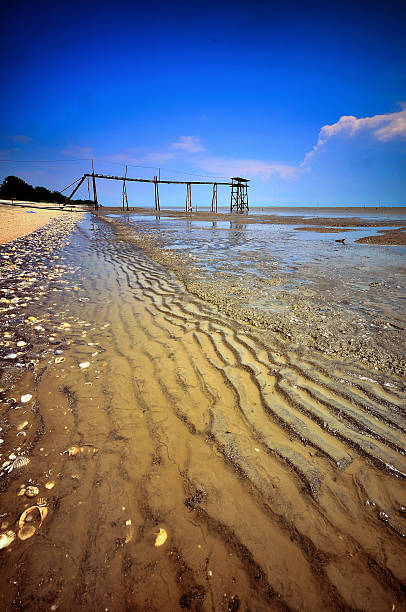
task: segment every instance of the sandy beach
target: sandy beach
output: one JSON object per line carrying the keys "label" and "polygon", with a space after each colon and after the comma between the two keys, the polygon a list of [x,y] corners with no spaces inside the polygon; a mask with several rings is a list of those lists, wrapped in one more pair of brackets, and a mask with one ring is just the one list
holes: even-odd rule
{"label": "sandy beach", "polygon": [[54,219],[65,213],[57,210],[45,210],[28,206],[24,207],[0,204],[0,244],[6,243],[18,237],[27,235]]}
{"label": "sandy beach", "polygon": [[[293,321],[298,334],[261,328],[191,291],[174,271],[161,239],[161,260],[157,255],[159,243],[141,245],[127,219],[114,222],[88,215],[77,224],[75,215],[63,215],[47,226],[0,248],[1,283],[0,370],[0,544],[0,607],[8,612],[14,609],[203,610],[405,610],[406,465],[404,456],[406,391],[403,378],[390,369],[376,368],[352,355],[327,351],[335,339],[327,335],[317,349],[306,341],[304,321]],[[224,231],[240,245],[241,229]],[[339,317],[319,312],[333,321]],[[356,249],[377,248],[359,244]]]}

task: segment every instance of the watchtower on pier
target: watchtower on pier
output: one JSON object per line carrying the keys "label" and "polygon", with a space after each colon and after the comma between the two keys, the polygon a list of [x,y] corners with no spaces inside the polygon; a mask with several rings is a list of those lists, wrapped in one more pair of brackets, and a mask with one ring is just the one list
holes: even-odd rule
{"label": "watchtower on pier", "polygon": [[249,210],[248,199],[248,184],[249,180],[239,177],[231,177],[231,197],[230,210],[231,214],[234,211],[238,213],[242,213]]}

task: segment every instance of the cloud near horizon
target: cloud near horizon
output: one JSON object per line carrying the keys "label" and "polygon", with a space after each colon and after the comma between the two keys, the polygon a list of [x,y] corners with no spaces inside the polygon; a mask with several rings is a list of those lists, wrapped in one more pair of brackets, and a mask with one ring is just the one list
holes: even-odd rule
{"label": "cloud near horizon", "polygon": [[337,122],[333,124],[324,126],[320,129],[316,145],[306,155],[300,167],[306,167],[309,161],[327,142],[331,138],[339,134],[347,135],[351,137],[362,132],[368,132],[379,141],[386,142],[395,138],[406,138],[406,104],[401,111],[362,118],[358,118],[354,116],[341,116]]}
{"label": "cloud near horizon", "polygon": [[193,153],[197,152],[201,152],[206,150],[202,144],[199,138],[191,136],[180,136],[179,141],[171,143],[171,147],[175,149]]}
{"label": "cloud near horizon", "polygon": [[[377,140],[384,143],[396,138],[406,138],[406,104],[400,111],[396,112],[358,118],[354,116],[341,116],[337,122],[330,125],[323,126],[319,132],[317,142],[305,156],[301,163],[287,163],[269,160],[245,159],[212,155],[197,136],[180,136],[178,140],[167,144],[161,150],[135,149],[114,153],[106,157],[105,161],[134,165],[153,164],[160,165],[171,159],[182,159],[182,154],[193,154],[194,167],[215,177],[229,177],[233,176],[258,177],[266,180],[275,176],[285,180],[295,180],[304,172],[310,169],[310,161],[326,144],[333,137],[339,135],[351,137],[360,133],[368,133]],[[68,155],[90,157],[94,154],[92,149],[88,147],[73,147],[62,152]],[[188,163],[192,158],[188,157]]]}
{"label": "cloud near horizon", "polygon": [[198,159],[198,165],[201,169],[219,176],[229,177],[233,176],[254,177],[258,177],[266,179],[273,175],[277,175],[283,179],[293,179],[297,177],[301,170],[298,166],[274,162],[270,162],[261,160],[249,159],[223,158],[214,156],[209,156]]}
{"label": "cloud near horizon", "polygon": [[28,144],[34,142],[34,139],[26,135],[22,134],[15,134],[10,137],[10,141],[16,142],[20,144]]}

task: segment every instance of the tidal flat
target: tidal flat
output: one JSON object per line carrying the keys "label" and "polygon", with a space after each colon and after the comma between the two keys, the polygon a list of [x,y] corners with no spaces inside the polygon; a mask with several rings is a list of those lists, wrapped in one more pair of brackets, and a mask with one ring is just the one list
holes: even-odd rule
{"label": "tidal flat", "polygon": [[0,608],[6,610],[166,610],[170,609],[213,610],[406,610],[406,496],[404,340],[405,247],[362,244],[354,242],[372,227],[401,227],[391,218],[362,229],[352,218],[343,245],[341,233],[295,231],[307,223],[303,217],[292,224],[142,215],[108,215],[86,215],[80,222],[68,214],[25,237],[1,246],[0,457]]}

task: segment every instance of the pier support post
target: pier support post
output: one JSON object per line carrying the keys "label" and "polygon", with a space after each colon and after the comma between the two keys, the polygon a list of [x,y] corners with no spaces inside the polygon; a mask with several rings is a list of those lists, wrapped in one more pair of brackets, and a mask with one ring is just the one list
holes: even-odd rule
{"label": "pier support post", "polygon": [[92,178],[93,186],[94,202],[94,206],[96,211],[97,211],[99,207],[97,198],[96,183],[94,170],[93,159],[92,161]]}
{"label": "pier support post", "polygon": [[159,191],[158,187],[158,183],[157,176],[154,176],[154,185],[155,205],[155,209],[156,211],[160,211]]}
{"label": "pier support post", "polygon": [[213,185],[213,191],[211,207],[211,212],[216,212],[217,214],[217,185],[215,182]]}
{"label": "pier support post", "polygon": [[129,210],[127,192],[126,187],[127,167],[126,165],[125,175],[123,183],[122,198],[122,207],[123,211],[125,207],[125,202],[126,204],[127,211]]}
{"label": "pier support post", "polygon": [[186,202],[185,211],[188,212],[192,212],[192,208],[191,191],[191,185],[192,184],[188,183],[186,185]]}

